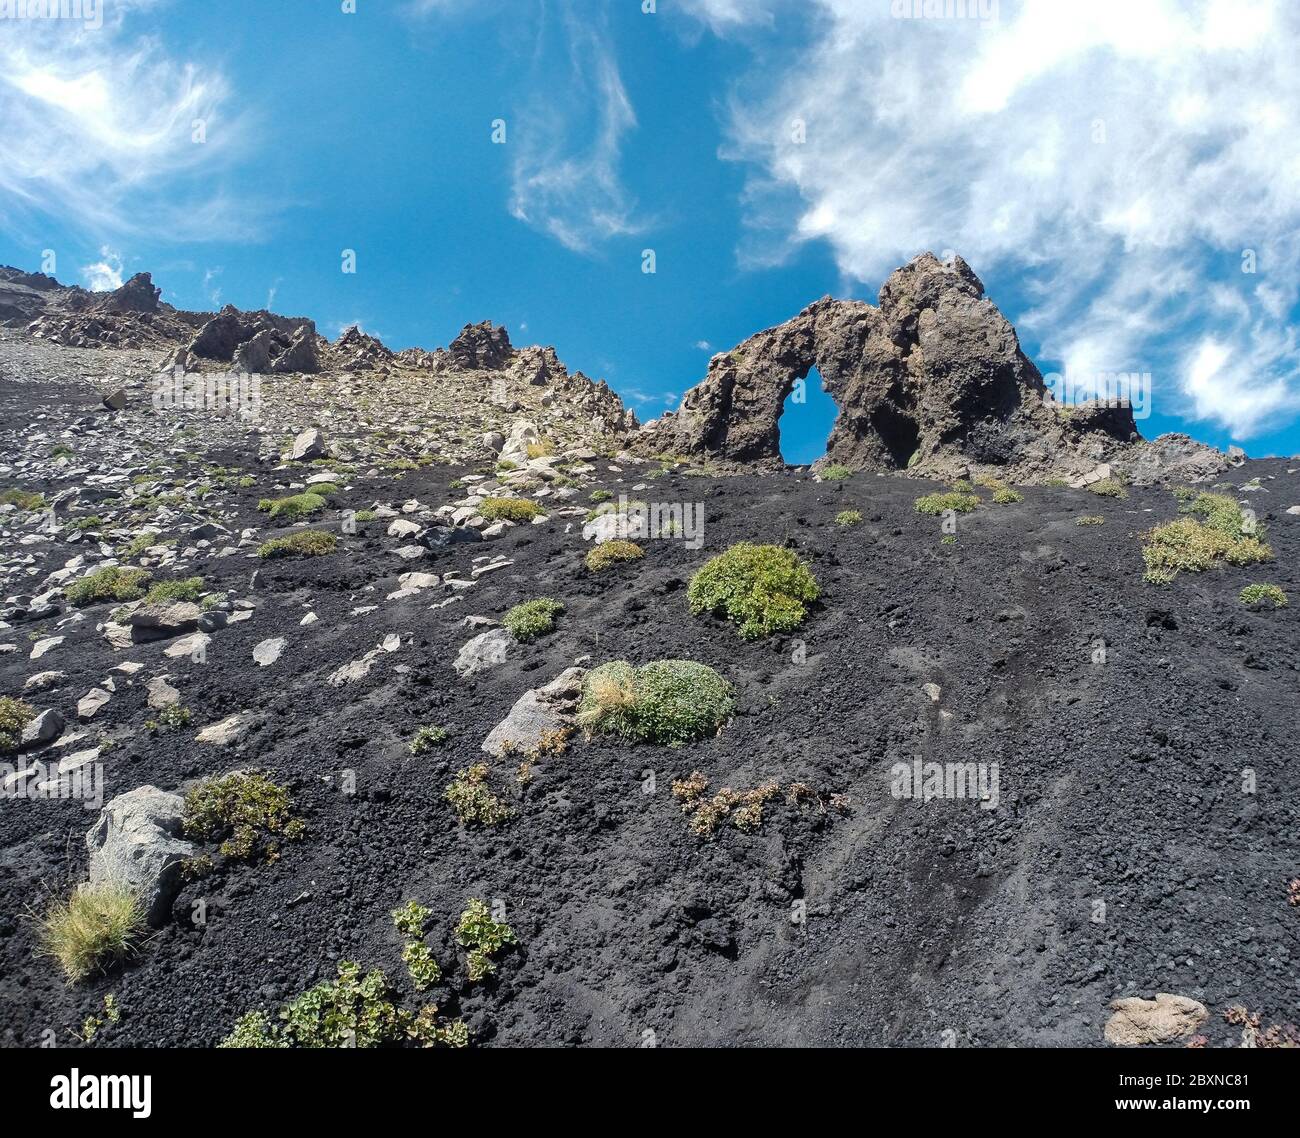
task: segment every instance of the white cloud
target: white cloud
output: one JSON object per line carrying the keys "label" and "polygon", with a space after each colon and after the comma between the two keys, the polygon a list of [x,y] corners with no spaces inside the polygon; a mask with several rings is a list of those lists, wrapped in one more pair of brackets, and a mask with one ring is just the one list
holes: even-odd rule
{"label": "white cloud", "polygon": [[607,240],[640,232],[646,223],[635,218],[636,203],[623,182],[620,167],[624,139],[638,124],[611,43],[606,16],[601,7],[578,0],[559,0],[558,5],[530,8],[480,0],[416,0],[408,9],[413,15],[449,18],[501,18],[502,42],[518,52],[520,59],[518,87],[502,94],[507,137],[502,147],[511,165],[510,214],[576,252],[590,253]]}
{"label": "white cloud", "polygon": [[[251,230],[245,210],[225,193],[215,176],[235,152],[240,123],[224,113],[231,92],[217,70],[173,58],[157,39],[129,34],[128,27],[135,12],[152,5],[146,0],[123,0],[102,6],[103,26],[93,30],[65,20],[8,20],[0,39],[0,219],[11,228],[30,227],[32,219],[54,213],[64,223],[91,233],[125,235],[145,232],[179,239],[239,236]],[[193,142],[196,120],[203,122],[207,141]]]}
{"label": "white cloud", "polygon": [[81,274],[86,287],[92,291],[113,291],[123,284],[123,264],[121,256],[106,246],[100,249],[101,260],[81,268]]}
{"label": "white cloud", "polygon": [[[1113,370],[1154,372],[1156,411],[1214,420],[1244,438],[1299,408],[1300,355],[1281,324],[1300,291],[1300,40],[1300,5],[1280,0],[1001,0],[998,21],[890,18],[890,4],[818,0],[805,45],[755,52],[755,74],[738,86],[731,103],[729,156],[755,164],[745,197],[752,236],[741,253],[752,263],[778,263],[803,241],[827,240],[846,276],[875,286],[897,265],[923,249],[959,251],[981,275],[1015,275],[1031,293],[1029,311],[1011,314],[1041,357]],[[701,19],[726,34],[726,0],[698,0]],[[1224,347],[1228,356],[1213,372],[1190,347],[1203,340]],[[1240,271],[1247,248],[1258,256],[1257,275]],[[806,142],[793,142],[795,120],[806,123]]]}

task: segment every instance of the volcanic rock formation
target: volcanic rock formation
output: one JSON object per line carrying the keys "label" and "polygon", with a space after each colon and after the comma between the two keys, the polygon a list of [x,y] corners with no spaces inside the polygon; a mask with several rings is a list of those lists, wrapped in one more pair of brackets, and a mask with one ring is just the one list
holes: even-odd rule
{"label": "volcanic rock formation", "polygon": [[[1038,369],[1021,350],[1014,328],[985,294],[981,281],[959,256],[947,263],[926,252],[893,273],[880,289],[879,304],[822,298],[788,322],[757,334],[711,360],[706,378],[685,396],[679,409],[644,427],[635,447],[642,454],[682,454],[707,460],[721,468],[781,468],[779,419],[794,385],[816,367],[839,409],[822,463],[879,471],[900,470],[945,479],[984,469],[1024,483],[1055,477],[1081,478],[1100,465],[1135,458],[1141,439],[1128,404],[1081,404],[1064,411],[1052,401]],[[1192,453],[1178,447],[1157,450],[1170,460],[1221,468],[1222,456],[1208,448]],[[1147,462],[1142,468],[1166,468],[1170,462]]]}

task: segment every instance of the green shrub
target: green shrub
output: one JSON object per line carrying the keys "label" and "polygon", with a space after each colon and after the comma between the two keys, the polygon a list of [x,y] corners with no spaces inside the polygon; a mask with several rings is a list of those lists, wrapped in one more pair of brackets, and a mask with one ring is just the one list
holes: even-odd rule
{"label": "green shrub", "polygon": [[134,538],[122,551],[119,556],[123,560],[133,560],[155,545],[161,544],[161,535],[150,533],[143,533]]}
{"label": "green shrub", "polygon": [[377,511],[370,509],[363,509],[355,513],[354,520],[363,523],[367,523],[375,520],[377,516]]}
{"label": "green shrub", "polygon": [[199,841],[221,840],[220,853],[235,860],[249,860],[261,849],[268,861],[278,859],[280,838],[292,841],[303,837],[304,823],[291,815],[291,800],[287,788],[277,784],[259,771],[239,771],[217,778],[206,778],[185,795],[183,829],[186,836]]}
{"label": "green shrub", "polygon": [[259,510],[269,513],[272,519],[282,518],[289,521],[298,520],[326,508],[327,502],[324,495],[310,491],[276,499],[263,499],[259,504]]}
{"label": "green shrub", "polygon": [[1121,500],[1129,498],[1128,491],[1123,482],[1116,478],[1112,477],[1088,484],[1087,489],[1092,493]]}
{"label": "green shrub", "polygon": [[411,755],[421,755],[446,742],[449,736],[448,730],[441,726],[422,726],[415,733],[409,745]]}
{"label": "green shrub", "polygon": [[178,703],[168,705],[159,711],[157,718],[148,720],[144,726],[152,733],[181,730],[190,724],[192,717],[191,711]]}
{"label": "green shrub", "polygon": [[820,470],[820,477],[822,481],[829,481],[833,482],[845,480],[851,477],[854,472],[848,467],[842,464],[831,464]]}
{"label": "green shrub", "polygon": [[143,569],[124,568],[119,566],[109,566],[100,569],[80,579],[68,588],[66,594],[69,604],[79,607],[105,601],[125,602],[140,599],[145,593],[145,588],[151,575]]}
{"label": "green shrub", "polygon": [[835,518],[835,522],[838,526],[845,527],[852,527],[861,524],[863,520],[863,516],[861,512],[857,510],[843,510],[838,513]]}
{"label": "green shrub", "polygon": [[600,503],[612,499],[614,495],[610,490],[604,488],[593,490],[589,496],[589,500],[595,503]]}
{"label": "green shrub", "polygon": [[979,497],[971,493],[964,493],[956,491],[939,492],[917,498],[915,502],[915,511],[929,515],[938,516],[950,510],[960,513],[971,512],[981,503]]}
{"label": "green shrub", "polygon": [[337,539],[334,534],[321,531],[306,530],[280,538],[272,539],[259,545],[258,554],[262,559],[296,556],[312,557],[325,555],[334,552],[337,546]]}
{"label": "green shrub", "polygon": [[0,698],[0,753],[6,753],[16,750],[21,741],[22,733],[27,724],[36,714],[35,709],[23,701],[14,697],[4,696]]}
{"label": "green shrub", "polygon": [[678,746],[716,732],[734,711],[733,686],[711,667],[689,660],[654,661],[638,668],[623,660],[615,660],[590,671],[585,678],[578,720],[590,734],[608,734],[631,740]]}
{"label": "green shrub", "polygon": [[68,899],[52,903],[41,923],[41,939],[45,952],[56,959],[71,982],[79,982],[97,970],[103,970],[130,954],[142,940],[147,930],[143,904],[138,893],[124,884],[81,884]]}
{"label": "green shrub", "polygon": [[543,515],[544,511],[537,503],[530,500],[495,497],[487,497],[481,502],[478,508],[479,515],[490,521],[507,520],[518,523],[529,522],[534,518]]}
{"label": "green shrub", "polygon": [[444,794],[462,824],[477,824],[485,826],[496,826],[511,817],[512,811],[490,788],[487,783],[489,769],[486,763],[476,763],[465,769],[458,771]]}
{"label": "green shrub", "polygon": [[497,472],[509,472],[518,469],[518,465],[515,461],[508,460],[499,460],[496,465]]}
{"label": "green shrub", "polygon": [[493,919],[487,906],[482,900],[471,898],[461,917],[456,932],[458,942],[467,949],[467,977],[472,982],[479,982],[495,970],[495,964],[491,958],[507,944],[516,943],[516,936],[508,925]]}
{"label": "green shrub", "polygon": [[1003,486],[998,488],[994,491],[992,499],[994,503],[1001,504],[1011,504],[1023,501],[1023,495],[1012,488]]}
{"label": "green shrub", "polygon": [[592,572],[599,572],[615,564],[639,560],[644,557],[644,549],[634,542],[623,540],[611,540],[593,548],[586,556],[585,561],[586,568]]}
{"label": "green shrub", "polygon": [[1258,536],[1240,533],[1241,514],[1236,510],[1237,533],[1229,533],[1225,527],[1225,518],[1220,515],[1214,521],[1203,523],[1192,517],[1184,516],[1154,528],[1147,533],[1142,553],[1147,568],[1144,579],[1150,583],[1162,584],[1171,581],[1179,571],[1202,572],[1222,563],[1242,565],[1266,561],[1272,559],[1272,550]]}
{"label": "green shrub", "polygon": [[426,924],[432,914],[431,910],[412,900],[392,911],[391,916],[398,931],[408,938],[416,939],[423,937]]}
{"label": "green shrub", "polygon": [[1288,599],[1286,594],[1279,586],[1271,584],[1252,584],[1245,587],[1241,592],[1240,597],[1241,603],[1251,607],[1262,606],[1270,601],[1274,609],[1288,606]]}
{"label": "green shrub", "polygon": [[687,590],[689,607],[693,613],[720,612],[738,626],[741,638],[752,639],[796,629],[807,616],[807,605],[821,595],[818,583],[809,569],[792,551],[776,546],[740,542],[706,562],[692,577]]}
{"label": "green shrub", "polygon": [[233,1031],[217,1045],[222,1048],[255,1048],[266,1049],[375,1048],[399,1045],[411,1041],[427,1048],[436,1045],[464,1047],[468,1041],[468,1033],[463,1022],[438,1023],[437,1010],[430,1004],[415,1014],[397,1005],[384,973],[376,968],[362,977],[360,965],[342,960],[337,967],[337,979],[318,984],[289,1003],[280,1013],[281,1024],[275,1024],[260,1010],[249,1012],[238,1021]]}
{"label": "green shrub", "polygon": [[564,604],[549,598],[539,598],[514,605],[504,616],[502,622],[504,626],[519,643],[528,643],[554,630],[556,616],[564,611]]}
{"label": "green shrub", "polygon": [[204,588],[204,579],[198,575],[192,577],[155,583],[145,594],[144,599],[145,604],[165,603],[175,601],[196,602]]}
{"label": "green shrub", "polygon": [[1104,524],[1105,519],[1102,516],[1088,515],[1079,517],[1075,521],[1075,526],[1091,526]]}
{"label": "green shrub", "polygon": [[12,505],[23,511],[37,511],[45,508],[46,503],[43,494],[15,489],[9,489],[0,494],[0,504]]}

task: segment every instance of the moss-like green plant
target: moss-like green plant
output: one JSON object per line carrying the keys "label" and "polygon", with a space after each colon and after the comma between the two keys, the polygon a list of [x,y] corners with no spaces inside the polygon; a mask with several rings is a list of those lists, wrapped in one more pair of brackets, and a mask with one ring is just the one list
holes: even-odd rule
{"label": "moss-like green plant", "polygon": [[599,488],[590,492],[589,500],[595,503],[599,503],[610,500],[614,497],[613,493],[607,489]]}
{"label": "moss-like green plant", "polygon": [[487,783],[489,769],[486,763],[476,763],[465,769],[458,771],[444,793],[461,823],[467,825],[495,826],[509,819],[513,812],[491,789]]}
{"label": "moss-like green plant", "polygon": [[186,578],[158,582],[151,586],[144,596],[144,603],[149,604],[157,604],[178,601],[196,602],[204,588],[204,579],[198,575]]}
{"label": "moss-like green plant", "polygon": [[1023,495],[1017,491],[1009,487],[1004,486],[996,489],[993,494],[992,499],[994,503],[1001,504],[1011,504],[1023,501]]}
{"label": "moss-like green plant", "polygon": [[449,737],[449,732],[443,727],[438,725],[420,727],[415,733],[409,745],[409,750],[412,755],[421,755],[445,743]]}
{"label": "moss-like green plant", "polygon": [[585,559],[586,568],[591,572],[599,572],[616,564],[639,560],[645,557],[643,548],[634,542],[623,540],[611,540],[599,545],[588,552]]}
{"label": "moss-like green plant", "polygon": [[973,511],[980,503],[979,497],[974,494],[955,491],[948,492],[939,492],[917,498],[914,505],[916,511],[926,515],[939,516],[950,510],[960,513]]}
{"label": "moss-like green plant", "polygon": [[1240,602],[1250,607],[1262,607],[1271,603],[1272,608],[1279,608],[1288,606],[1288,596],[1278,585],[1270,584],[1253,584],[1246,586],[1240,593]]}
{"label": "moss-like green plant", "polygon": [[688,659],[655,661],[638,668],[623,660],[615,660],[594,669],[586,675],[577,721],[592,735],[607,734],[631,740],[678,746],[717,732],[734,711],[733,686],[711,667]]}
{"label": "moss-like green plant", "polygon": [[43,494],[36,492],[25,491],[18,489],[10,489],[0,493],[0,504],[12,505],[23,511],[37,511],[45,508],[46,503]]}
{"label": "moss-like green plant", "polygon": [[334,534],[315,530],[306,530],[283,537],[272,539],[261,544],[258,549],[258,556],[264,559],[301,556],[306,557],[322,556],[334,552],[337,547],[337,539]]}
{"label": "moss-like green plant", "polygon": [[0,753],[7,753],[16,750],[21,740],[23,730],[36,713],[33,707],[18,698],[3,695],[0,699]]}
{"label": "moss-like green plant", "polygon": [[507,520],[519,523],[528,522],[544,513],[542,507],[531,500],[494,497],[487,497],[481,502],[478,508],[479,515],[490,521]]}
{"label": "moss-like green plant", "polygon": [[1075,526],[1088,526],[1103,525],[1105,520],[1103,516],[1089,515],[1078,517],[1075,521]]}
{"label": "moss-like green plant", "polygon": [[271,518],[292,521],[306,517],[325,508],[327,504],[326,497],[313,490],[276,499],[263,499],[258,505],[259,510],[269,513]]}
{"label": "moss-like green plant", "polygon": [[538,598],[513,606],[503,617],[502,624],[514,637],[519,643],[528,643],[554,630],[556,616],[564,611],[564,604],[550,598]]}
{"label": "moss-like green plant", "polygon": [[847,480],[854,473],[852,469],[842,464],[831,464],[820,470],[820,477],[822,481],[829,481],[833,482]]}
{"label": "moss-like green plant", "polygon": [[222,1048],[379,1048],[413,1042],[422,1046],[465,1046],[469,1035],[462,1021],[439,1022],[436,1008],[428,1005],[415,1014],[397,1005],[384,973],[376,968],[363,977],[359,964],[343,960],[337,966],[337,980],[321,983],[291,1001],[280,1013],[281,1023],[275,1025],[261,1009],[250,1012],[240,1018],[232,1032],[217,1045]]}
{"label": "moss-like green plant", "polygon": [[143,533],[134,538],[122,551],[119,557],[123,560],[133,560],[155,545],[161,544],[160,535],[149,533]]}
{"label": "moss-like green plant", "polygon": [[56,959],[71,982],[79,982],[96,971],[105,969],[129,955],[141,942],[146,932],[145,912],[139,893],[125,885],[104,883],[96,885],[83,884],[66,900],[57,900],[51,904],[41,924],[41,935],[44,951]]}
{"label": "moss-like green plant", "polygon": [[486,903],[479,899],[470,898],[459,922],[456,932],[458,942],[467,949],[467,976],[471,982],[479,982],[495,970],[496,966],[492,958],[507,944],[516,943],[516,937],[509,925],[494,920]]}
{"label": "moss-like green plant", "polygon": [[363,509],[355,513],[354,520],[358,522],[365,523],[370,522],[375,520],[377,516],[377,511],[370,509]]}
{"label": "moss-like green plant", "polygon": [[291,814],[291,799],[287,788],[274,782],[264,774],[256,771],[239,771],[217,778],[205,779],[190,790],[185,797],[183,829],[186,836],[199,841],[221,841],[219,852],[233,860],[250,860],[260,850],[268,861],[279,857],[280,839],[299,840],[305,832],[305,824]]}
{"label": "moss-like green plant", "polygon": [[1123,482],[1116,478],[1112,477],[1091,483],[1086,487],[1090,492],[1099,495],[1119,499],[1127,499],[1129,495],[1126,487]]}
{"label": "moss-like green plant", "polygon": [[691,613],[719,612],[738,626],[742,639],[754,639],[795,629],[805,620],[808,605],[821,594],[815,577],[793,551],[777,546],[740,542],[706,562],[691,578],[687,592]]}
{"label": "moss-like green plant", "polygon": [[509,472],[518,469],[518,463],[508,459],[498,461],[495,469],[499,472]]}
{"label": "moss-like green plant", "polygon": [[835,523],[841,527],[853,527],[861,524],[863,520],[863,516],[861,512],[857,510],[845,510],[838,512],[835,518]]}
{"label": "moss-like green plant", "polygon": [[66,594],[69,604],[79,607],[106,601],[124,602],[139,599],[144,595],[150,576],[148,572],[142,569],[124,568],[120,566],[107,566],[83,577],[68,588]]}
{"label": "moss-like green plant", "polygon": [[1272,560],[1272,550],[1263,540],[1263,530],[1257,527],[1249,532],[1243,513],[1233,498],[1224,494],[1201,493],[1184,507],[1185,515],[1156,527],[1146,534],[1142,554],[1147,567],[1144,579],[1150,583],[1161,584],[1170,582],[1180,571],[1201,572],[1220,564],[1244,565]]}

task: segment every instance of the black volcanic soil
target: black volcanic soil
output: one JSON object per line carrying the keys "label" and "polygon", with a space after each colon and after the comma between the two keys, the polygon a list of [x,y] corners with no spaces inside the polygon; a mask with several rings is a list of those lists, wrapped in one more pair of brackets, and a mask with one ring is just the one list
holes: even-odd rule
{"label": "black volcanic soil", "polygon": [[[124,1012],[95,1045],[212,1046],[251,1007],[275,1008],[349,960],[381,968],[409,994],[390,909],[412,897],[434,910],[429,941],[446,974],[460,976],[451,931],[469,896],[501,900],[520,942],[483,986],[443,985],[429,993],[448,1013],[464,1015],[476,1045],[643,1045],[805,1045],[1098,1045],[1112,998],[1175,991],[1216,1012],[1205,1030],[1216,1046],[1236,1038],[1217,1013],[1240,1002],[1269,1022],[1297,1019],[1300,913],[1287,904],[1287,882],[1298,876],[1297,609],[1246,611],[1237,594],[1250,581],[1275,581],[1300,602],[1300,518],[1284,513],[1300,496],[1287,462],[1267,459],[1235,469],[1228,481],[1264,480],[1254,500],[1277,556],[1274,564],[1181,577],[1168,587],[1143,585],[1139,534],[1177,511],[1169,491],[1137,488],[1122,502],[1071,489],[1028,488],[1021,504],[979,507],[950,546],[912,503],[934,483],[863,475],[833,486],[792,474],[721,479],[666,475],[634,497],[704,502],[707,540],[696,552],[673,540],[649,541],[645,561],[591,577],[578,527],[560,519],[408,564],[380,521],[364,524],[328,558],[265,563],[241,553],[198,568],[210,586],[256,602],[254,618],[215,633],[206,664],[163,659],[164,642],[115,653],[94,627],[110,606],[93,607],[53,654],[29,661],[29,633],[52,634],[53,620],[11,629],[20,650],[0,657],[0,691],[13,694],[38,670],[65,669],[68,682],[31,700],[74,720],[77,700],[127,658],[147,665],[94,722],[132,735],[104,756],[109,795],[256,765],[288,783],[310,832],[273,864],[231,865],[181,890],[169,923],[133,964],[72,988],[38,949],[30,913],[85,874],[84,834],[95,816],[75,801],[0,801],[0,1020],[6,1045],[35,1046],[48,1028],[62,1041],[112,991]],[[540,762],[511,822],[492,831],[460,828],[442,791],[518,696],[587,654],[595,659],[688,657],[714,665],[739,687],[739,713],[717,738],[677,750],[576,739],[567,754]],[[684,586],[698,564],[740,539],[787,543],[808,560],[824,591],[798,642],[788,637],[746,644],[723,622],[688,615]],[[697,768],[717,787],[804,781],[821,795],[851,795],[848,815],[775,803],[754,835],[725,824],[706,842],[690,832],[669,785]],[[567,605],[556,631],[473,683],[458,680],[450,664],[472,631],[458,622],[545,594]],[[1000,764],[1000,805],[892,797],[889,767],[914,759]],[[429,468],[400,479],[353,478],[342,502],[445,503],[458,468]],[[401,571],[462,569],[487,552],[515,560],[443,609],[441,589],[390,603]],[[169,672],[195,718],[187,732],[148,735],[145,679]],[[227,750],[193,743],[194,729],[246,708],[263,724]],[[255,507],[266,475],[252,453],[203,456],[244,465],[260,484],[230,498],[238,526],[269,526]],[[359,684],[334,689],[325,677],[395,632],[403,639]],[[425,723],[446,724],[453,737],[444,749],[413,758],[408,739]],[[649,467],[600,463],[595,485],[628,492]],[[253,645],[281,635],[289,644],[274,667],[253,664]],[[12,391],[0,408],[11,429],[26,411]],[[860,509],[862,526],[837,528],[836,512]],[[494,763],[494,785],[510,787],[511,764]],[[72,554],[39,554],[43,574]],[[1104,515],[1104,526],[1076,527],[1082,514]],[[206,902],[206,925],[189,921],[196,901]],[[1258,792],[1243,794],[1243,770],[1253,770]]]}

